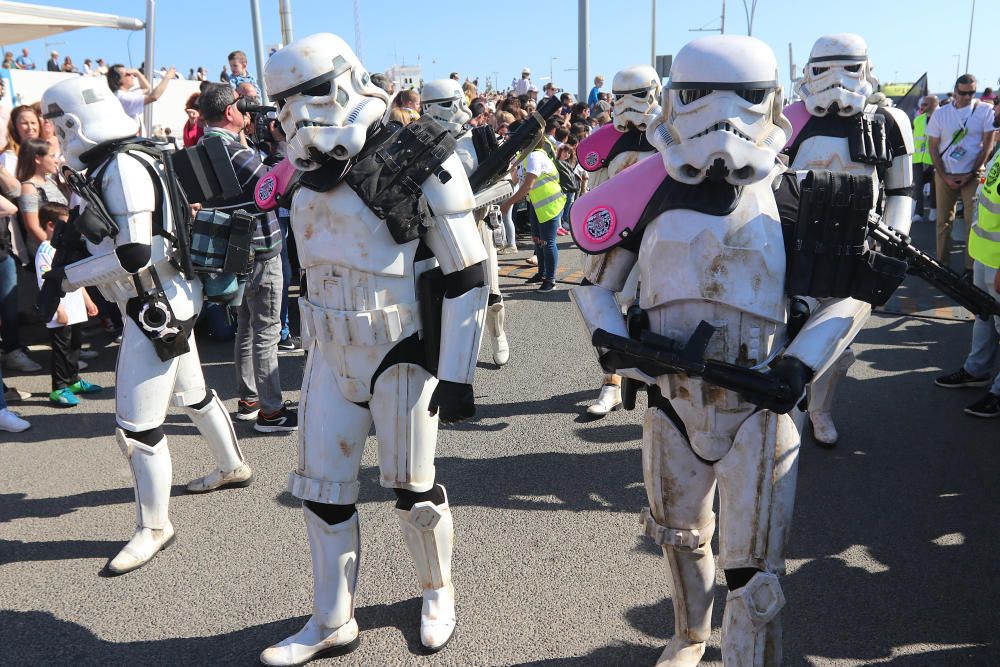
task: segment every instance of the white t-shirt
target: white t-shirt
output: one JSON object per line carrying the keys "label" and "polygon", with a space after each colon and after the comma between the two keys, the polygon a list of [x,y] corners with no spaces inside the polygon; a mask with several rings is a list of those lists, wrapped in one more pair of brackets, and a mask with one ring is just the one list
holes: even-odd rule
{"label": "white t-shirt", "polygon": [[[938,150],[943,152],[941,156],[946,172],[950,174],[963,174],[971,172],[977,157],[982,148],[985,133],[993,131],[993,106],[974,100],[970,105],[960,109],[951,104],[939,107],[932,115],[926,129],[926,136],[938,138],[940,143]],[[959,137],[952,142],[954,136]]]}
{"label": "white t-shirt", "polygon": [[137,121],[142,128],[142,126],[145,103],[145,94],[140,90],[136,90],[124,92],[120,90],[116,92],[116,96],[121,103],[125,113]]}
{"label": "white t-shirt", "polygon": [[521,78],[516,81],[513,87],[514,94],[518,96],[525,95],[529,92],[529,87],[532,85],[529,77],[528,79]]}
{"label": "white t-shirt", "polygon": [[[66,325],[56,322],[57,315],[47,324],[47,328],[58,328],[88,321],[82,287],[62,297],[60,304],[65,310],[69,320]],[[55,250],[49,241],[43,241],[36,252],[35,261],[36,275],[39,287],[43,284],[44,276],[51,268],[53,258],[55,254]]]}
{"label": "white t-shirt", "polygon": [[518,164],[517,171],[519,180],[523,180],[526,173],[535,175],[537,177],[544,173],[551,173],[556,171],[556,167],[550,158],[542,150],[535,150],[530,152],[526,159]]}

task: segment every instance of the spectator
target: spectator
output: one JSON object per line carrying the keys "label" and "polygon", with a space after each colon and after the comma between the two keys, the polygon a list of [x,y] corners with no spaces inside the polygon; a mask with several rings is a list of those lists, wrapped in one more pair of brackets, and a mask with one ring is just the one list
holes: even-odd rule
{"label": "spectator", "polygon": [[22,54],[15,59],[15,63],[18,69],[27,70],[35,70],[37,65],[30,59],[28,47],[22,49]]}
{"label": "spectator", "polygon": [[927,145],[926,128],[929,120],[937,109],[938,101],[937,97],[933,95],[928,95],[921,99],[919,107],[920,113],[913,120],[914,151],[912,159],[913,163],[913,197],[915,205],[912,220],[916,222],[923,220],[925,208],[924,185],[929,184],[930,194],[931,222],[936,220],[934,171],[934,165]]}
{"label": "spectator", "polygon": [[601,90],[604,84],[604,77],[599,75],[594,78],[594,85],[589,94],[587,102],[588,106],[592,108],[598,103]]}
{"label": "spectator", "polygon": [[543,87],[544,98],[547,99],[554,96],[558,91],[557,87],[551,82],[547,82]]}
{"label": "spectator", "polygon": [[[243,300],[237,311],[237,332],[235,344],[235,360],[239,401],[237,419],[245,421],[256,419],[255,430],[262,432],[297,431],[297,415],[283,404],[277,356],[280,331],[280,308],[282,289],[282,271],[280,253],[282,242],[281,230],[274,215],[257,214],[253,241],[255,252],[254,264],[246,285]],[[230,211],[240,208],[254,211],[254,187],[266,170],[256,151],[248,147],[244,132],[249,120],[248,116],[240,112],[235,103],[237,98],[232,87],[224,84],[208,84],[200,94],[199,109],[205,124],[204,142],[210,137],[222,138],[242,190],[241,194],[225,202],[218,210]]]}
{"label": "spectator", "polygon": [[236,88],[236,93],[239,98],[246,98],[255,104],[259,103],[259,92],[255,84],[250,81],[243,81]]}
{"label": "spectator", "polygon": [[96,62],[96,75],[102,76],[106,76],[109,70],[103,58],[98,58]]}
{"label": "spectator", "polygon": [[59,61],[58,55],[59,55],[57,51],[51,51],[50,58],[47,62],[47,71],[52,72],[58,72],[62,71],[62,67]]}
{"label": "spectator", "polygon": [[478,91],[475,85],[471,81],[466,81],[462,86],[463,92],[466,98],[466,102],[471,105],[472,101],[478,97]]}
{"label": "spectator", "polygon": [[20,149],[20,145],[29,139],[40,137],[42,119],[31,105],[19,105],[12,110],[7,126],[7,143],[0,157],[0,163],[12,174],[17,174],[18,153]]}
{"label": "spectator", "polygon": [[241,50],[232,51],[228,56],[228,61],[231,72],[228,76],[228,82],[234,89],[238,88],[240,84],[247,82],[253,84],[254,88],[259,90],[256,80],[247,72],[247,55]]}
{"label": "spectator", "polygon": [[531,84],[530,75],[531,77],[531,72],[529,68],[525,67],[521,73],[521,78],[513,83],[512,87],[512,91],[515,96],[526,95]]}
{"label": "spectator", "polygon": [[63,63],[61,67],[61,71],[65,73],[78,73],[77,68],[73,64],[69,56],[65,56]]}
{"label": "spectator", "polygon": [[84,60],[81,74],[82,73],[85,76],[95,76],[96,72],[93,67],[93,64],[91,59],[88,58]]}
{"label": "spectator", "polygon": [[540,283],[539,291],[546,292],[554,290],[558,256],[556,241],[557,230],[566,199],[561,190],[557,168],[541,147],[537,147],[518,163],[514,172],[516,190],[513,195],[501,204],[501,211],[504,215],[517,203],[527,198],[529,202],[529,217],[536,249],[535,254],[539,272],[526,282],[531,283]]}
{"label": "spectator", "polygon": [[5,69],[18,69],[14,57],[13,52],[5,52],[4,59],[2,65],[0,65],[0,68]]}
{"label": "spectator", "polygon": [[533,102],[537,102],[537,94],[538,90],[536,86],[533,84],[528,86],[528,90],[526,94],[527,99]]}
{"label": "spectator", "polygon": [[585,125],[589,125],[590,112],[590,108],[585,102],[578,102],[571,107],[570,120],[571,125],[575,123],[580,123]]}
{"label": "spectator", "polygon": [[51,203],[68,204],[67,198],[55,180],[59,165],[57,158],[48,141],[41,137],[28,140],[21,145],[16,175],[21,184],[20,209],[21,217],[28,235],[27,242],[30,253],[33,257],[40,243],[46,240],[47,236],[38,215],[42,204]]}
{"label": "spectator", "polygon": [[[41,102],[36,102],[31,105],[37,114],[41,119],[41,124],[39,136],[48,142],[53,155],[55,156],[58,166],[61,167],[64,161],[62,157],[62,149],[55,131],[55,127],[51,120],[45,118],[41,110]],[[63,182],[57,168],[56,181]]]}
{"label": "spectator", "polygon": [[385,74],[379,73],[371,74],[371,80],[373,84],[389,93],[389,95],[393,95],[395,91],[393,83]]}
{"label": "spectator", "polygon": [[[31,424],[9,409],[4,395],[0,395],[0,431],[13,432],[22,432],[30,428]],[[0,374],[0,383],[3,382],[2,374]]]}
{"label": "spectator", "polygon": [[185,104],[185,111],[187,115],[187,120],[184,125],[182,133],[183,145],[186,148],[193,146],[198,143],[204,132],[203,125],[198,107],[199,103],[199,94],[194,92],[187,100]]}
{"label": "spectator", "polygon": [[207,81],[207,73],[204,67],[199,67],[195,73],[194,79],[201,82]]}
{"label": "spectator", "polygon": [[[3,364],[10,369],[22,372],[36,372],[42,367],[28,357],[20,342],[20,321],[17,282],[17,263],[15,259],[11,233],[13,217],[17,214],[17,209],[11,201],[18,196],[20,186],[16,179],[0,164],[0,247],[0,349],[3,353]],[[20,399],[20,393],[4,386],[3,390],[7,401]],[[1,399],[0,406],[6,406]]]}
{"label": "spectator", "polygon": [[[954,102],[946,107],[940,107],[931,117],[926,129],[931,157],[934,165],[937,215],[937,239],[936,250],[938,260],[947,266],[949,262],[952,226],[954,222],[957,199],[962,198],[967,223],[971,222],[974,209],[973,198],[977,189],[983,165],[990,154],[994,142],[992,106],[975,99],[976,79],[972,74],[964,74],[956,80]],[[966,252],[965,265],[971,276],[972,260]]]}
{"label": "spectator", "polygon": [[559,114],[565,116],[569,116],[572,112],[574,101],[573,94],[564,91],[560,96],[560,101],[562,104]]}
{"label": "spectator", "polygon": [[161,97],[169,84],[175,70],[172,66],[168,71],[169,76],[163,78],[156,86],[152,87],[140,71],[132,68],[126,68],[121,63],[110,66],[107,76],[108,85],[122,104],[125,112],[139,123],[140,134],[144,134],[143,129],[143,112],[146,105],[151,104]]}
{"label": "spectator", "polygon": [[986,86],[980,99],[985,102],[992,102],[996,97],[992,88]]}
{"label": "spectator", "polygon": [[393,101],[394,106],[399,107],[408,118],[404,125],[417,120],[420,116],[420,94],[415,90],[410,89],[399,92]]}
{"label": "spectator", "polygon": [[[99,392],[103,388],[80,378],[81,327],[88,319],[97,315],[98,309],[83,287],[63,296],[52,320],[47,325],[52,353],[50,363],[52,390],[49,395],[50,401],[61,406],[71,407],[80,404],[76,394],[89,394]],[[55,251],[51,244],[56,224],[69,219],[69,209],[64,204],[46,203],[40,208],[39,217],[44,227],[47,239],[40,244],[35,257],[35,267],[38,284],[41,288],[46,273],[51,269]]]}
{"label": "spectator", "polygon": [[449,76],[450,79],[456,81],[460,81],[458,72],[451,72]]}
{"label": "spectator", "polygon": [[[580,189],[580,179],[577,174],[574,149],[568,145],[562,145],[558,148],[556,166],[559,174],[561,190],[566,197],[566,202],[564,206],[560,220],[560,225],[556,232],[558,236],[564,236],[569,234],[570,224],[570,209]],[[568,134],[565,128],[559,128],[564,130]]]}
{"label": "spectator", "polygon": [[[591,115],[599,118],[605,114],[607,115],[610,121],[611,112],[610,93],[600,93],[597,103],[591,107]],[[605,125],[605,122],[600,123]]]}

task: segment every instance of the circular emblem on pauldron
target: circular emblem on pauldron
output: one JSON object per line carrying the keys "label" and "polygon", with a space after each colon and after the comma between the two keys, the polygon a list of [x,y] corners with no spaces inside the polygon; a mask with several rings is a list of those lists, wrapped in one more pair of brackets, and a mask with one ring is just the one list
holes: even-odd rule
{"label": "circular emblem on pauldron", "polygon": [[600,155],[596,152],[592,151],[587,153],[584,159],[586,166],[593,168],[597,166],[600,161]]}
{"label": "circular emblem on pauldron", "polygon": [[256,198],[258,202],[265,202],[270,199],[275,187],[275,179],[272,177],[267,177],[259,184],[256,194]]}
{"label": "circular emblem on pauldron", "polygon": [[613,209],[605,207],[599,207],[592,210],[588,215],[585,222],[585,232],[589,239],[595,242],[601,242],[605,240],[613,233],[616,223],[616,219]]}

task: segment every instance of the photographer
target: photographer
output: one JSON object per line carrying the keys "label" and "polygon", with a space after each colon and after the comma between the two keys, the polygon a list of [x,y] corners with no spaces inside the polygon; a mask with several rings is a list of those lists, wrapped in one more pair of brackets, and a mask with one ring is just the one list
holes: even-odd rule
{"label": "photographer", "polygon": [[[297,415],[283,404],[278,366],[277,351],[281,325],[279,314],[282,294],[281,231],[275,215],[257,214],[253,242],[255,253],[254,265],[246,286],[242,302],[238,309],[235,357],[238,390],[240,398],[237,419],[245,421],[256,419],[255,429],[260,432],[297,431]],[[251,213],[257,210],[254,201],[254,186],[267,170],[257,151],[248,144],[246,132],[250,125],[250,116],[240,110],[239,100],[233,88],[226,84],[208,84],[200,94],[199,109],[206,125],[202,143],[215,136],[222,139],[242,190],[240,194],[215,209],[227,212],[243,209]]]}

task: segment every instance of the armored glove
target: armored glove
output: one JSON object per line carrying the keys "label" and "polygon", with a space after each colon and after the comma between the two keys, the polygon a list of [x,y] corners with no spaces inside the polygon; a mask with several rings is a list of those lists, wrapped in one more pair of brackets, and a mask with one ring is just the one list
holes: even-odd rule
{"label": "armored glove", "polygon": [[744,399],[762,408],[781,414],[787,413],[793,409],[799,401],[813,376],[813,371],[797,358],[788,356],[781,359],[770,369],[764,374],[780,381],[786,386],[787,390],[775,395],[761,396],[742,394]]}
{"label": "armored glove", "polygon": [[455,423],[474,416],[476,411],[472,384],[458,383],[440,380],[432,395],[429,404],[429,412],[432,417],[440,413],[440,420],[446,424]]}

